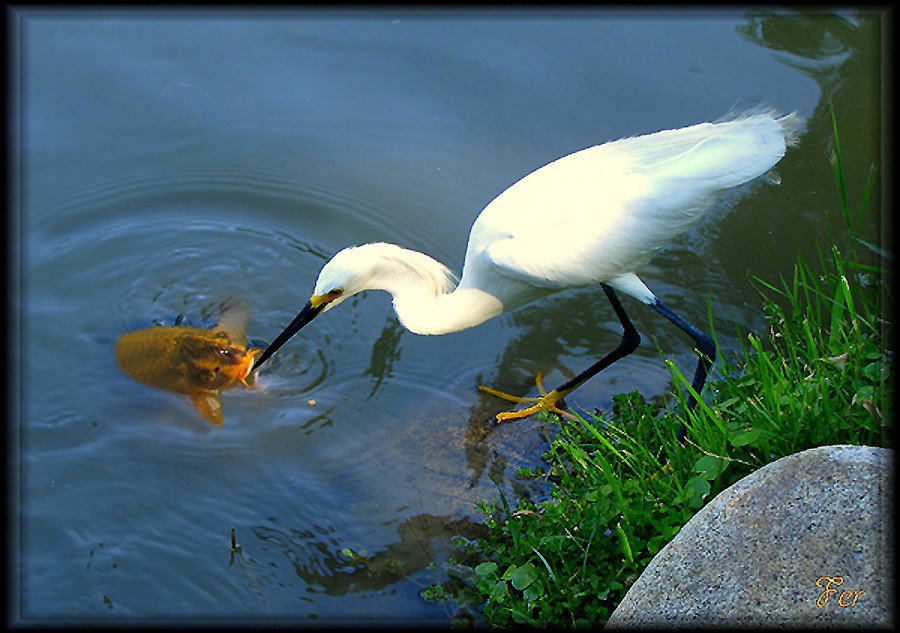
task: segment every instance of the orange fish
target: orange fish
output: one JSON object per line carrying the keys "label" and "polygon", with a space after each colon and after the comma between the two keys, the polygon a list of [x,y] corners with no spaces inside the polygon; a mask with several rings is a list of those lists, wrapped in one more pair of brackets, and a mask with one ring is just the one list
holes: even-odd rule
{"label": "orange fish", "polygon": [[245,303],[224,306],[218,324],[212,328],[158,325],[122,335],[116,344],[116,358],[121,369],[133,379],[160,389],[190,395],[196,408],[205,419],[215,426],[223,426],[223,419],[220,391],[240,383],[250,388],[253,378],[251,371],[255,356],[263,349],[253,345],[248,346],[243,332],[248,319],[248,312]]}

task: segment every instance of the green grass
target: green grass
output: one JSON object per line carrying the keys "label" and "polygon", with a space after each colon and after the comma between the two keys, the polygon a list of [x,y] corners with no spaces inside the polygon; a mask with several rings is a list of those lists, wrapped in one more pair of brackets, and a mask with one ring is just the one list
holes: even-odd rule
{"label": "green grass", "polygon": [[[543,467],[520,471],[520,476],[546,478],[552,485],[550,498],[540,501],[520,500],[513,509],[501,492],[497,504],[480,503],[488,535],[473,541],[458,540],[458,557],[449,564],[468,571],[468,581],[431,586],[422,593],[429,600],[456,600],[462,624],[476,612],[491,625],[602,626],[650,560],[706,502],[730,485],[769,462],[811,447],[836,444],[891,446],[893,384],[888,316],[894,306],[888,292],[887,271],[879,265],[884,253],[857,237],[874,183],[874,170],[870,173],[860,205],[853,211],[847,196],[836,124],[833,174],[850,243],[820,253],[816,267],[799,258],[791,277],[776,284],[756,278],[768,326],[764,335],[748,334],[736,356],[721,359],[696,410],[686,411],[684,398],[690,382],[668,362],[674,381],[682,387],[663,406],[650,404],[637,392],[615,396],[612,416],[558,422],[558,432],[550,443]],[[688,444],[681,448],[674,434],[683,419],[688,428]]]}

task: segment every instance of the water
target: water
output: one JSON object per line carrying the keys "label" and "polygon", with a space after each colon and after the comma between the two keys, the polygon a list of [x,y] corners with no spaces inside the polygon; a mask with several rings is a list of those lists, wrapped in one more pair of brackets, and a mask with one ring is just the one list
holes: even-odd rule
{"label": "water", "polygon": [[[518,465],[535,465],[545,445],[541,427],[532,420],[496,427],[489,420],[503,405],[475,389],[482,382],[510,392],[534,392],[533,376],[542,371],[552,387],[618,343],[619,327],[601,292],[568,291],[468,331],[441,337],[417,337],[399,327],[382,292],[354,298],[304,330],[259,379],[265,390],[224,393],[225,427],[214,430],[197,415],[187,398],[135,384],[118,370],[112,353],[118,335],[179,314],[214,320],[218,301],[234,295],[250,303],[249,337],[272,340],[307,300],[320,266],[342,246],[383,239],[424,251],[459,271],[469,228],[480,209],[516,179],[557,157],[605,140],[688,125],[762,103],[809,119],[801,143],[777,168],[778,187],[760,180],[727,195],[702,224],[674,244],[641,275],[653,290],[692,321],[704,324],[710,296],[723,353],[739,346],[737,328],[762,328],[755,274],[774,281],[790,272],[798,250],[813,257],[828,228],[841,229],[828,158],[832,149],[828,100],[835,102],[852,196],[858,201],[869,164],[879,155],[880,19],[872,14],[577,12],[511,13],[497,12],[89,12],[17,12],[18,256],[19,395],[14,447],[17,488],[18,615],[30,621],[133,618],[387,622],[451,622],[453,607],[423,602],[420,588],[441,579],[450,535],[469,532],[479,520],[476,502],[497,500],[497,482],[511,499],[543,491],[514,475]],[[651,398],[670,387],[655,341],[685,372],[694,369],[690,341],[653,312],[625,299],[645,342],[639,351],[588,383],[569,402],[588,409],[608,406],[613,393],[638,389]],[[566,248],[554,242],[549,209],[547,248]],[[232,527],[242,552],[230,552]],[[877,213],[869,231],[879,242]]]}

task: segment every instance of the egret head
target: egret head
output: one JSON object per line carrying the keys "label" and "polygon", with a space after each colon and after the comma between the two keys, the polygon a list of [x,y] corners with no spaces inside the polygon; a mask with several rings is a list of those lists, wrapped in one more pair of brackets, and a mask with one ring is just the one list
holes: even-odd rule
{"label": "egret head", "polygon": [[321,305],[321,312],[326,311],[346,299],[363,290],[378,287],[373,282],[377,274],[379,259],[372,256],[367,249],[359,247],[348,247],[338,252],[324,266],[319,273],[310,302],[316,305]]}
{"label": "egret head", "polygon": [[307,303],[291,323],[260,356],[254,365],[254,370],[267,360],[272,354],[317,316],[363,290],[385,290],[395,296],[412,292],[435,296],[448,292],[455,286],[455,280],[451,272],[441,264],[423,254],[386,243],[372,243],[343,249],[332,257],[321,270],[317,279],[313,294]]}

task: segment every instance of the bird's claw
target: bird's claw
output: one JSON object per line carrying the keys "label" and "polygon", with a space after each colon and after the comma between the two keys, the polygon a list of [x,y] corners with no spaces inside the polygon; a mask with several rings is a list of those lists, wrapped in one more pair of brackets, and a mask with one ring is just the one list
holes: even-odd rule
{"label": "bird's claw", "polygon": [[542,374],[537,374],[536,379],[536,384],[541,395],[540,397],[527,397],[515,396],[481,385],[477,388],[482,391],[511,402],[520,403],[534,403],[525,409],[497,413],[496,418],[498,423],[527,417],[543,410],[568,418],[574,418],[573,415],[559,408],[558,403],[562,401],[565,394],[555,390],[548,393],[544,388],[542,382]]}
{"label": "bird's claw", "polygon": [[574,417],[572,414],[559,408],[556,403],[563,398],[551,399],[550,394],[534,399],[536,403],[527,408],[515,411],[500,412],[495,416],[498,423],[506,422],[511,420],[522,419],[536,413],[541,411],[545,411],[556,414],[562,417],[573,419]]}

